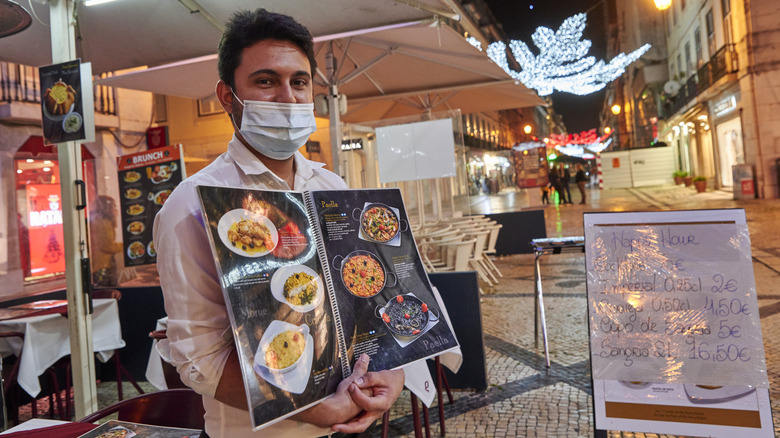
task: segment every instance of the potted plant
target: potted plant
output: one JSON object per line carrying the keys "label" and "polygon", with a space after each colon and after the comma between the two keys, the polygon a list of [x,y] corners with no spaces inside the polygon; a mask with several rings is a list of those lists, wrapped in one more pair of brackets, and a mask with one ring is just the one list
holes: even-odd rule
{"label": "potted plant", "polygon": [[684,180],[684,179],[688,174],[687,172],[683,171],[674,171],[673,174],[674,181],[676,185],[678,185],[683,184]]}
{"label": "potted plant", "polygon": [[692,179],[693,185],[694,184],[697,191],[699,193],[705,192],[707,187],[707,178],[703,176],[696,176],[696,177]]}
{"label": "potted plant", "polygon": [[693,181],[693,177],[687,174],[689,173],[685,172],[685,174],[683,178],[683,180],[685,187],[689,187],[692,185]]}

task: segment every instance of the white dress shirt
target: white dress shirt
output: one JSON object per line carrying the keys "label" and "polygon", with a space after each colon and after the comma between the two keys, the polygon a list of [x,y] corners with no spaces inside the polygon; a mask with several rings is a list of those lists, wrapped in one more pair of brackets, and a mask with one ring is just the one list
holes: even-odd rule
{"label": "white dress shirt", "polygon": [[[208,166],[184,181],[173,191],[156,217],[154,225],[154,240],[157,253],[157,265],[168,317],[167,342],[169,357],[178,370],[183,382],[203,396],[205,411],[206,431],[211,438],[269,437],[280,438],[316,437],[329,434],[330,430],[291,420],[284,420],[253,434],[249,412],[229,406],[216,400],[214,396],[229,354],[235,347],[230,322],[202,214],[196,185],[206,185],[276,190],[291,190],[287,183],[276,176],[234,136],[225,152]],[[337,175],[323,168],[324,164],[309,161],[296,151],[294,187],[296,191],[347,188],[346,183]]]}

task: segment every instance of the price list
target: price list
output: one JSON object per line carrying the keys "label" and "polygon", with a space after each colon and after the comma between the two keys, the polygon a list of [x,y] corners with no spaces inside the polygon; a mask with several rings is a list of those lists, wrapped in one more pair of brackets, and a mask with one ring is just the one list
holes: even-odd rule
{"label": "price list", "polygon": [[594,379],[654,382],[689,383],[716,385],[748,385],[768,387],[747,226],[734,221],[679,220],[666,222],[607,223],[586,224],[586,264],[588,280],[589,322],[593,375]]}

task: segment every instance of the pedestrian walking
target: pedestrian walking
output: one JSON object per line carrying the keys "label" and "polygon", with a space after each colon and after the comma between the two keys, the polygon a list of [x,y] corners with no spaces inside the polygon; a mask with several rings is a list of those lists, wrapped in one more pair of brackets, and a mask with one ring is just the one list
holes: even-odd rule
{"label": "pedestrian walking", "polygon": [[551,189],[550,188],[550,184],[548,183],[547,185],[543,186],[539,189],[541,189],[542,204],[548,204],[550,203],[549,194]]}
{"label": "pedestrian walking", "polygon": [[559,167],[561,177],[560,179],[563,190],[560,195],[564,198],[564,203],[568,204],[572,204],[570,188],[569,184],[571,179],[571,176],[568,169],[562,164],[560,164]]}
{"label": "pedestrian walking", "polygon": [[[558,204],[564,203],[563,193],[563,189],[561,181],[561,175],[557,165],[553,164],[548,176],[550,184],[555,191],[558,195]],[[551,201],[554,203],[555,198],[551,192],[550,197]]]}
{"label": "pedestrian walking", "polygon": [[588,179],[583,168],[582,164],[579,163],[575,165],[576,172],[575,175],[575,182],[579,190],[581,197],[580,204],[585,204],[586,200],[585,185]]}

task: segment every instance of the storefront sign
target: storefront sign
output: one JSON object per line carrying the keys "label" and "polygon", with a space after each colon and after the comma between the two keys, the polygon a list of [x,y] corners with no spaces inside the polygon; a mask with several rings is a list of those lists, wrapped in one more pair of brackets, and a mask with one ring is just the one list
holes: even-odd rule
{"label": "storefront sign", "polygon": [[60,184],[28,184],[25,189],[28,216],[27,220],[28,226],[27,231],[29,239],[30,263],[30,275],[34,277],[42,277],[65,272],[64,241]]}
{"label": "storefront sign", "polygon": [[359,138],[355,139],[344,139],[341,144],[341,150],[359,150],[363,149],[363,140]]}
{"label": "storefront sign", "polygon": [[769,387],[750,248],[750,239],[743,209],[664,212],[584,214],[589,325],[596,429],[679,435],[713,436],[774,437],[769,399]]}
{"label": "storefront sign", "polygon": [[520,150],[513,149],[512,155],[515,171],[515,183],[518,188],[527,188],[544,186],[547,182],[547,163],[545,158],[545,148],[543,146]]}
{"label": "storefront sign", "polygon": [[718,102],[713,105],[712,110],[713,114],[717,117],[721,116],[735,109],[736,107],[736,96],[731,96]]}
{"label": "storefront sign", "polygon": [[81,64],[79,58],[72,61],[38,68],[42,93],[41,98],[42,125],[45,141],[50,144],[81,140],[88,142],[94,141],[94,106],[91,75],[91,63]]}
{"label": "storefront sign", "polygon": [[161,148],[157,148],[129,155],[118,157],[118,166],[121,216],[122,220],[124,253],[125,266],[135,266],[156,263],[156,252],[152,238],[152,229],[155,216],[173,190],[185,177],[183,158],[180,149],[180,145]]}

